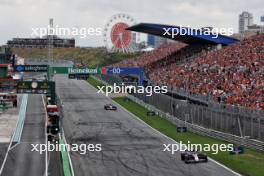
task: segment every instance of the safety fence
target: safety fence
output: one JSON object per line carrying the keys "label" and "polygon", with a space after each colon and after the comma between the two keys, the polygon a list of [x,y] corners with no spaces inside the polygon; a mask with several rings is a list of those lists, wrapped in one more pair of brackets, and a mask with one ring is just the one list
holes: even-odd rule
{"label": "safety fence", "polygon": [[[199,134],[208,136],[237,144],[238,145],[244,145],[244,146],[264,151],[264,114],[260,111],[253,111],[221,105],[216,106],[214,105],[208,106],[204,106],[190,103],[189,101],[176,99],[170,96],[162,94],[153,94],[152,96],[148,96],[145,94],[131,94],[127,96],[137,103],[152,111],[156,112],[160,116],[167,119],[173,123],[178,126],[185,126],[191,131]],[[123,81],[118,77],[117,77],[103,75],[95,77],[108,84],[117,83]]]}

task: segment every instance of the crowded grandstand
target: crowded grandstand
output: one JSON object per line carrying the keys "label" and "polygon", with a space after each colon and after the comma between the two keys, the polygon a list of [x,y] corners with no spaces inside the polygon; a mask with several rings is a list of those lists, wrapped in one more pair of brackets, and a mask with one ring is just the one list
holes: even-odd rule
{"label": "crowded grandstand", "polygon": [[241,106],[252,109],[264,109],[264,34],[260,34],[230,45],[226,46],[221,49],[214,45],[207,44],[205,45],[191,45],[180,43],[179,42],[166,44],[154,50],[136,57],[114,64],[114,66],[139,67],[144,68],[146,75],[153,83],[161,85],[166,85],[178,88],[206,96],[215,101],[230,105]]}

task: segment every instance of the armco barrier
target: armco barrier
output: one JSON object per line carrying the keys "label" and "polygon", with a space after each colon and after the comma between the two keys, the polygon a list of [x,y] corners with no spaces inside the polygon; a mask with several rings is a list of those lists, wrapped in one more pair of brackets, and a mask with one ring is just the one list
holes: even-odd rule
{"label": "armco barrier", "polygon": [[174,124],[178,126],[186,126],[188,130],[201,135],[207,136],[218,139],[222,140],[239,145],[243,145],[243,146],[256,149],[262,151],[264,151],[264,142],[241,137],[230,134],[220,132],[215,130],[204,128],[200,126],[192,124],[189,123],[181,120],[176,117],[172,116],[169,114],[167,114],[157,109],[156,107],[149,105],[135,97],[130,95],[127,95],[128,98],[144,107],[149,110],[152,111],[156,112],[159,116],[168,120]]}
{"label": "armco barrier", "polygon": [[[251,139],[255,139],[264,142],[264,111],[258,110],[247,109],[240,106],[235,106],[227,105],[223,103],[212,102],[203,100],[196,96],[189,94],[188,97],[182,97],[175,94],[168,95],[160,94],[154,94],[148,97],[146,93],[141,93],[132,95],[136,97],[148,104],[152,105],[156,107],[162,111],[170,114],[177,117],[182,120],[187,120],[189,123],[196,124],[203,127],[208,128],[225,133],[233,134],[234,135],[243,137],[244,136],[250,136]],[[111,85],[122,82],[117,75],[112,76],[106,75],[98,75],[99,78],[102,79]]]}
{"label": "armco barrier", "polygon": [[[206,136],[207,136],[225,141],[238,145],[242,145],[246,147],[252,148],[257,150],[264,151],[264,142],[258,140],[252,139],[250,139],[246,137],[240,137],[232,134],[226,133],[211,129],[202,127],[198,125],[189,123],[182,120],[178,117],[173,116],[168,113],[164,113],[164,112],[149,104],[148,104],[141,100],[131,95],[127,95],[128,98],[144,107],[150,111],[154,111],[155,112],[162,118],[164,118],[168,120],[174,124],[178,126],[186,126],[188,130],[192,131],[191,132]],[[107,82],[97,77],[93,76],[92,77],[103,83],[107,85],[109,85]]]}

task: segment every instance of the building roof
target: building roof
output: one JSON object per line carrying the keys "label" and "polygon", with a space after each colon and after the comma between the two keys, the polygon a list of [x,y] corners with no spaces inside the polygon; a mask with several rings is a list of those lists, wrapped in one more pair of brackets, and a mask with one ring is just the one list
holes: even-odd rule
{"label": "building roof", "polygon": [[[218,44],[227,45],[231,44],[240,41],[236,39],[228,36],[218,34],[218,35],[206,32],[201,29],[193,29],[185,27],[176,26],[170,25],[157,24],[149,23],[142,23],[135,25],[128,28],[126,29],[132,31],[145,33],[154,35],[174,40],[182,42],[188,44]],[[174,35],[172,39],[172,30],[183,30],[188,31],[187,33]]]}

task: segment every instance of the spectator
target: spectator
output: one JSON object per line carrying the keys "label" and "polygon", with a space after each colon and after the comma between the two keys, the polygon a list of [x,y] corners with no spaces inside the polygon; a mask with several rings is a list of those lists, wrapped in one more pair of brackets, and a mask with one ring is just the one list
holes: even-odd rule
{"label": "spectator", "polygon": [[176,44],[165,45],[149,53],[144,54],[134,59],[130,59],[117,64],[115,66],[132,66],[143,67],[151,80],[159,84],[168,85],[188,90],[193,93],[198,93],[206,96],[211,95],[217,101],[224,101],[226,104],[242,106],[253,109],[264,109],[264,34],[260,34],[235,44],[227,46],[220,50],[216,51],[208,46],[190,46],[182,44]]}

